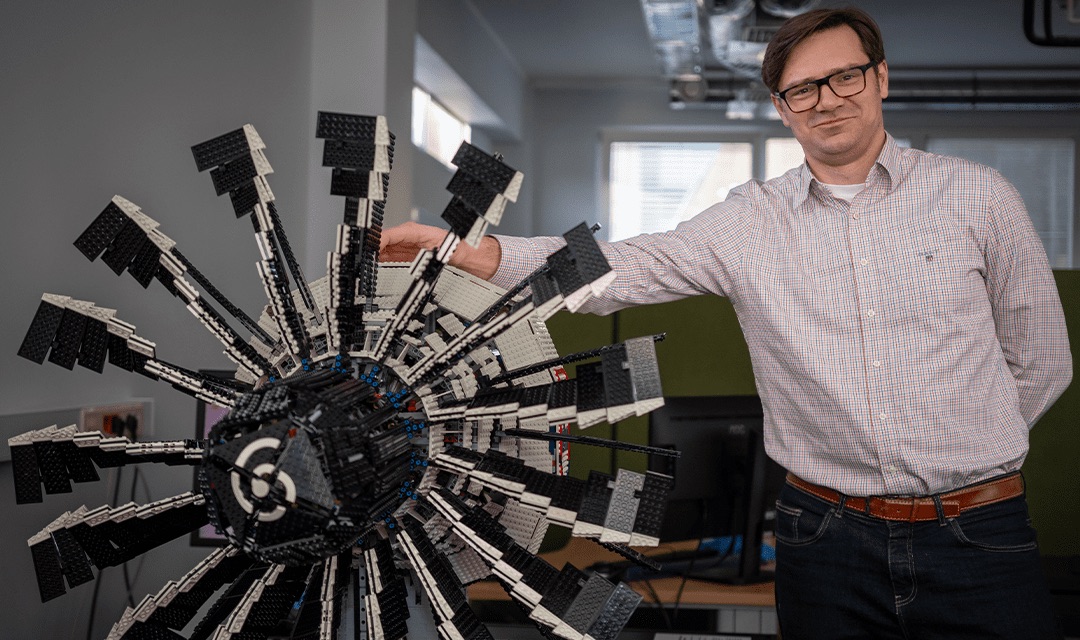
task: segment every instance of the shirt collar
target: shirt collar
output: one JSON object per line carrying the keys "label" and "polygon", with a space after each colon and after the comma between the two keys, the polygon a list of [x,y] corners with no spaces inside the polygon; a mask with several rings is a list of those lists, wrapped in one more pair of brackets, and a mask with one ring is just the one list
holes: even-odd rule
{"label": "shirt collar", "polygon": [[[891,192],[900,182],[902,175],[901,165],[902,151],[890,134],[886,131],[886,141],[868,178],[868,182],[872,182],[876,171],[886,182],[886,189]],[[812,174],[805,160],[801,166],[797,186],[792,202],[793,208],[797,208],[803,204],[809,196],[813,182],[821,183]]]}

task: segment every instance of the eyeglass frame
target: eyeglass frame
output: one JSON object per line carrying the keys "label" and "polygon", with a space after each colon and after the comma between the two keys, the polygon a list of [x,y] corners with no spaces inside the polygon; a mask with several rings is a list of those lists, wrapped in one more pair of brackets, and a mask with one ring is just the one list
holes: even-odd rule
{"label": "eyeglass frame", "polygon": [[[857,95],[866,89],[866,84],[865,76],[867,71],[872,68],[877,66],[882,61],[876,61],[872,60],[862,65],[858,65],[835,72],[821,78],[799,83],[782,91],[774,92],[773,96],[783,101],[789,110],[793,113],[802,113],[813,109],[819,104],[822,92],[822,87],[828,85],[831,91],[838,97],[848,98]],[[836,91],[829,82],[831,78],[854,70],[858,70],[862,72],[864,83],[863,88],[856,92],[845,96],[839,96]],[[809,107],[796,111],[787,100],[787,95],[790,91],[807,85],[816,85],[817,89],[817,99],[814,104]]]}

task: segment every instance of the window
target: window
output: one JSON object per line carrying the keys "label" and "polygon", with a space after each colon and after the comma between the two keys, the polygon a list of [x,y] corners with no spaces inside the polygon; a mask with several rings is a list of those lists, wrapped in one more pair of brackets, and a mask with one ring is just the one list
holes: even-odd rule
{"label": "window", "polygon": [[1005,138],[943,138],[928,138],[926,148],[931,152],[960,157],[994,167],[1015,186],[1023,198],[1036,230],[1042,240],[1052,268],[1069,268],[1073,266],[1074,175],[1075,141],[1071,139]]}
{"label": "window", "polygon": [[612,142],[610,146],[609,240],[622,240],[642,233],[669,230],[711,205],[726,198],[730,189],[752,178],[752,144],[744,142]]}
{"label": "window", "polygon": [[412,141],[418,147],[424,150],[449,168],[455,169],[451,162],[462,141],[471,142],[471,128],[468,123],[464,122],[452,114],[437,102],[430,94],[419,87],[414,87],[413,92],[412,119]]}

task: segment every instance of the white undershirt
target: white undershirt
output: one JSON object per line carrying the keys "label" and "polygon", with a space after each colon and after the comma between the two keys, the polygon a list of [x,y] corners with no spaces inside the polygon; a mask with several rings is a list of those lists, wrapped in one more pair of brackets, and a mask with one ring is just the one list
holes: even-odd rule
{"label": "white undershirt", "polygon": [[844,200],[850,203],[858,193],[859,193],[866,187],[865,183],[839,185],[819,183],[830,191],[834,197]]}

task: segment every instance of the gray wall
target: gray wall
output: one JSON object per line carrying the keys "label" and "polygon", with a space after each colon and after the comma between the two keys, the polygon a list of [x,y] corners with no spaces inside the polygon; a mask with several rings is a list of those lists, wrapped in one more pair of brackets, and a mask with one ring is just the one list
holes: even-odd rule
{"label": "gray wall", "polygon": [[[70,373],[52,364],[36,365],[15,355],[43,292],[64,294],[115,309],[145,337],[157,343],[160,358],[190,368],[227,368],[220,346],[158,282],[145,291],[126,274],[118,279],[102,262],[89,263],[71,244],[116,193],[138,204],[219,289],[250,314],[257,314],[265,302],[254,264],[258,258],[250,222],[235,219],[227,197],[216,198],[208,175],[197,173],[189,147],[251,122],[268,144],[267,155],[276,172],[269,178],[292,244],[312,279],[321,275],[333,233],[318,217],[313,227],[305,214],[313,190],[327,192],[328,171],[311,170],[316,109],[374,113],[398,109],[411,84],[411,51],[415,4],[402,0],[356,3],[332,0],[318,3],[256,0],[163,2],[102,1],[81,3],[46,1],[2,3],[0,14],[0,163],[5,198],[4,231],[0,235],[0,264],[4,273],[0,319],[0,415],[154,397],[154,439],[187,438],[194,433],[195,401],[167,385],[111,368],[101,375],[78,367]],[[0,463],[0,507],[7,518],[0,532],[2,560],[0,638],[84,638],[93,584],[83,585],[62,598],[41,605],[25,540],[66,510],[110,503],[109,474],[67,496],[46,496],[45,504],[15,507],[9,462]],[[136,601],[186,572],[204,553],[181,539],[148,554],[133,590]],[[93,638],[101,638],[122,612],[126,598],[119,568],[105,570]],[[143,465],[154,500],[191,490],[190,469]],[[125,469],[120,502],[127,501],[132,469]],[[339,198],[327,205],[336,224],[342,205]],[[388,37],[403,23],[404,36]],[[360,38],[366,29],[379,38]],[[396,63],[406,69],[387,72]]]}
{"label": "gray wall", "polygon": [[[530,235],[533,231],[534,216],[533,207],[537,181],[534,168],[534,146],[533,94],[524,73],[500,39],[478,15],[469,0],[418,0],[416,32],[450,69],[455,78],[429,78],[427,81],[447,87],[438,97],[452,111],[474,122],[472,144],[490,153],[502,153],[506,163],[525,174],[525,180],[517,203],[508,206],[503,219],[493,231],[513,235]],[[445,188],[453,172],[424,152],[415,153],[414,180],[414,202],[421,222],[446,227],[439,218],[450,197]],[[427,86],[428,91],[437,91],[438,87]]]}

